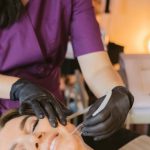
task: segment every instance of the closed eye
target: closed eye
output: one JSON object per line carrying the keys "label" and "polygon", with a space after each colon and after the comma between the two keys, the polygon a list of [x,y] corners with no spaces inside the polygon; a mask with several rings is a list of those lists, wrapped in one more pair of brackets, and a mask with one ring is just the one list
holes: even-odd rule
{"label": "closed eye", "polygon": [[15,143],[17,144],[15,144],[9,149],[12,150],[27,150],[25,146],[21,144]]}

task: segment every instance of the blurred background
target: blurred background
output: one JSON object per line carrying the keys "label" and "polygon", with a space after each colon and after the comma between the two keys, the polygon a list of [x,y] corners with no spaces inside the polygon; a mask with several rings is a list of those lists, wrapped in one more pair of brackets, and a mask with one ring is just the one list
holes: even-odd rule
{"label": "blurred background", "polygon": [[[150,75],[150,10],[149,8],[150,4],[150,0],[93,0],[93,7],[95,11],[95,16],[100,27],[103,42],[105,49],[108,53],[115,70],[119,72],[127,87],[133,94],[135,98],[135,102],[127,119],[126,123],[126,127],[132,130],[137,133],[150,135]],[[67,51],[66,58],[62,66],[62,72],[61,83],[60,87],[67,101],[67,106],[75,112],[81,112],[96,100],[96,98],[87,86],[82,77],[82,74],[76,58],[74,58],[71,42],[69,42]],[[77,124],[84,119],[84,115],[82,117],[78,117],[72,121]]]}

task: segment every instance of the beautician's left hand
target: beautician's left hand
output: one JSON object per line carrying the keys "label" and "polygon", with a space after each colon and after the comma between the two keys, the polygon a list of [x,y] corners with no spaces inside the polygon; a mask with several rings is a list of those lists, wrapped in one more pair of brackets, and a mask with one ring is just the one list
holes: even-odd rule
{"label": "beautician's left hand", "polygon": [[84,121],[85,126],[82,131],[84,136],[93,136],[94,138],[94,140],[101,140],[106,138],[110,136],[115,132],[121,128],[125,121],[128,113],[130,109],[132,106],[134,99],[132,95],[125,87],[119,86],[117,87],[116,87],[112,90],[112,94],[107,104],[102,111],[97,114],[96,116],[92,116],[92,115],[102,103],[105,97],[105,96],[102,97],[95,102],[91,107],[88,113],[87,114],[85,122]]}

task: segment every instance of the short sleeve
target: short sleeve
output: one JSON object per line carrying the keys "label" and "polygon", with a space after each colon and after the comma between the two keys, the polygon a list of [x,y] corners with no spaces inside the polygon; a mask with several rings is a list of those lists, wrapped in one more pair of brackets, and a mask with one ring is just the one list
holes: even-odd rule
{"label": "short sleeve", "polygon": [[100,29],[95,16],[94,11],[91,0],[73,0],[73,5],[71,25],[71,39],[73,47],[74,53],[76,57],[82,55],[93,52],[100,51],[104,50],[103,44],[101,38]]}

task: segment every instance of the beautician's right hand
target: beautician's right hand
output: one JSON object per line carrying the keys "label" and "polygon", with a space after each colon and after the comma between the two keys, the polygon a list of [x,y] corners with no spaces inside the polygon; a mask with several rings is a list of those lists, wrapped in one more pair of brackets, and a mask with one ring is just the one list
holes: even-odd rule
{"label": "beautician's right hand", "polygon": [[10,98],[13,100],[19,100],[21,105],[19,109],[21,114],[26,111],[26,106],[29,106],[33,111],[38,118],[41,119],[45,116],[47,116],[52,127],[57,127],[58,121],[63,125],[65,125],[67,124],[66,117],[71,114],[71,111],[69,110],[60,102],[58,100],[53,94],[46,90],[34,84],[27,80],[23,79],[20,79],[16,81],[12,86],[10,94]]}

